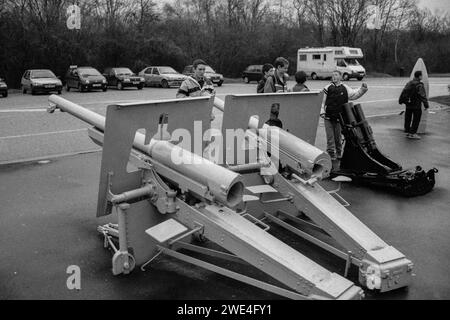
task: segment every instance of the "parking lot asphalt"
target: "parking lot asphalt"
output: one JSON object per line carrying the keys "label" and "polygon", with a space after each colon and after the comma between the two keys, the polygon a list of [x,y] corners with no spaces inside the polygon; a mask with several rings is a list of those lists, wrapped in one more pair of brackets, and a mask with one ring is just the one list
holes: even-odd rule
{"label": "parking lot asphalt", "polygon": [[[0,98],[0,164],[8,163],[51,156],[73,154],[100,149],[87,138],[86,129],[88,125],[65,113],[56,112],[50,115],[45,111],[48,104],[48,95],[44,94],[33,96],[31,94],[11,93],[8,98]],[[177,89],[147,88],[140,90],[130,88],[122,91],[111,88],[106,92],[100,91],[81,93],[75,91],[63,92],[62,97],[104,115],[108,105],[119,102],[145,101],[172,98],[176,95]],[[408,78],[369,78],[365,80],[369,87],[369,91],[359,102],[363,104],[367,116],[398,113],[403,109],[397,102],[400,93]],[[221,87],[216,87],[217,96],[222,99],[229,94],[236,94],[255,93],[256,84],[232,83],[226,83]],[[450,82],[450,78],[430,78],[430,96],[444,95],[448,93],[447,86]],[[308,81],[308,86],[313,90],[320,90],[329,82],[325,81]],[[362,83],[354,80],[346,83],[356,88]],[[294,86],[291,81],[289,87]]]}
{"label": "parking lot asphalt", "polygon": [[[54,159],[47,163],[30,162],[0,166],[0,262],[0,299],[276,299],[276,296],[218,275],[166,257],[158,257],[144,273],[137,268],[131,275],[114,277],[111,273],[111,253],[103,247],[103,241],[96,231],[96,226],[107,222],[106,218],[99,219],[95,218],[101,156],[99,151]],[[384,240],[395,247],[414,262],[417,274],[410,288],[382,294],[375,294],[366,290],[366,299],[450,299],[450,243],[449,239],[450,221],[448,210],[450,206],[450,111],[444,108],[435,110],[429,115],[428,132],[420,141],[406,139],[402,130],[402,116],[394,115],[369,119],[380,150],[405,167],[420,165],[427,169],[435,167],[439,170],[435,189],[429,194],[414,198],[405,198],[380,190],[375,190],[351,184],[343,184],[340,194],[352,205],[348,209]],[[331,271],[343,274],[345,263],[320,249],[273,226],[271,232],[284,241]],[[81,268],[81,290],[68,290],[66,284],[67,277],[66,268],[74,264]],[[351,269],[350,279],[357,284],[357,269]],[[323,131],[319,128],[318,145],[323,144]],[[61,114],[65,119],[71,116]]]}

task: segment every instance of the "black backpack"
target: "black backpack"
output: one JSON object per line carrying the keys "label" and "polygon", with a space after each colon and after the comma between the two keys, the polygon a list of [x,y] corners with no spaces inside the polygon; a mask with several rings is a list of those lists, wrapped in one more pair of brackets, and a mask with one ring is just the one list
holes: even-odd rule
{"label": "black backpack", "polygon": [[414,82],[410,81],[406,85],[402,91],[398,101],[400,105],[405,104],[410,104],[416,99],[418,90],[417,86]]}

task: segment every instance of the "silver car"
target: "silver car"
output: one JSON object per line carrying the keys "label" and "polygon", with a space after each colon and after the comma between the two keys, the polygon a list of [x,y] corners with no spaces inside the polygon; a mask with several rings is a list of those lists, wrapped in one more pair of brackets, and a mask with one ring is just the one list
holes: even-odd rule
{"label": "silver car", "polygon": [[62,83],[60,79],[58,79],[52,71],[47,69],[33,69],[25,71],[23,75],[21,81],[21,85],[22,91],[25,95],[28,90],[34,95],[38,92],[50,92],[54,91],[61,95],[62,87]]}
{"label": "silver car", "polygon": [[139,76],[143,77],[145,80],[145,86],[159,86],[164,88],[175,87],[179,87],[183,81],[188,77],[179,73],[171,67],[163,66],[151,66],[146,68],[139,72]]}

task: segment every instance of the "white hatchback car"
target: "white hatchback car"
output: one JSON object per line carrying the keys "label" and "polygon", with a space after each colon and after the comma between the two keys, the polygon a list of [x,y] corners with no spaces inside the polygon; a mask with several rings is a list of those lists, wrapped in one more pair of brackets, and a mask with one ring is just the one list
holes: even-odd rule
{"label": "white hatchback car", "polygon": [[139,72],[139,76],[143,77],[145,80],[145,86],[159,86],[164,88],[175,87],[179,87],[183,81],[188,77],[181,74],[176,71],[171,67],[159,66],[151,66],[145,68]]}
{"label": "white hatchback car", "polygon": [[34,69],[30,70],[27,70],[22,77],[21,82],[22,91],[25,95],[28,90],[34,95],[38,92],[50,92],[54,91],[61,95],[62,87],[62,83],[60,79],[58,79],[52,71],[47,69]]}

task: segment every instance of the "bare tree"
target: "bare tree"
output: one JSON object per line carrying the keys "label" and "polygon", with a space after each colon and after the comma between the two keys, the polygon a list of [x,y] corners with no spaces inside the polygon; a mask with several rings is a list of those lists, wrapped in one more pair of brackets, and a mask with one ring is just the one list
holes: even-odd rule
{"label": "bare tree", "polygon": [[367,0],[331,0],[326,2],[326,13],[331,30],[333,44],[338,45],[349,45],[354,46],[356,42],[357,37],[368,19],[368,14],[366,9],[368,2]]}
{"label": "bare tree", "polygon": [[298,27],[300,30],[304,25],[307,20],[306,16],[307,18],[308,9],[306,5],[306,1],[304,0],[293,0],[293,6],[295,10],[296,14],[296,18]]}
{"label": "bare tree", "polygon": [[327,10],[326,1],[318,0],[296,0],[296,7],[300,8],[304,7],[307,15],[309,15],[314,23],[318,39],[319,46],[325,46],[325,40],[326,22]]}

